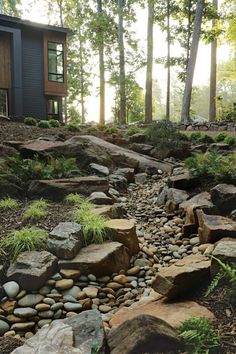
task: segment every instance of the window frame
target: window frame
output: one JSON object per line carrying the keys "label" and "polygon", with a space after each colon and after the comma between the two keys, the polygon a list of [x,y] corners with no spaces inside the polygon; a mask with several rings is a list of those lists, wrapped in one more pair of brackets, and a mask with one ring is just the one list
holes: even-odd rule
{"label": "window frame", "polygon": [[[47,43],[47,49],[48,67],[48,81],[54,83],[60,84],[64,84],[65,82],[65,47],[64,43],[56,41],[48,40]],[[59,53],[61,54],[62,58],[62,66],[63,72],[64,73],[60,74],[56,72],[50,72],[49,69],[50,66],[49,61],[49,52],[51,52],[56,53],[56,59],[57,57],[57,53]],[[62,46],[62,50],[60,51],[56,49],[52,49],[48,47],[50,43],[60,45]],[[62,81],[54,80],[50,78],[50,75],[53,75],[62,77]],[[57,63],[56,64],[57,66]],[[58,66],[57,67],[58,69]]]}
{"label": "window frame", "polygon": [[[55,97],[50,97],[48,98],[47,99],[47,118],[50,119],[55,119],[60,120],[60,105],[59,98]],[[58,110],[58,113],[50,113],[50,109],[49,111],[50,105],[50,101],[57,102],[58,108],[57,106]]]}
{"label": "window frame", "polygon": [[0,111],[0,115],[3,115],[7,117],[9,116],[9,90],[5,88],[1,88],[0,86],[0,91],[5,91],[6,103],[6,115],[5,115],[1,112]]}

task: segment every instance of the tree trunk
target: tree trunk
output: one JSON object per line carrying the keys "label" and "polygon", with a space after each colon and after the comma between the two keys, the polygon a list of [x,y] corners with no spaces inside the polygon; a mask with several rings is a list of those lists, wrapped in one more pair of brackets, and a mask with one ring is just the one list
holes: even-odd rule
{"label": "tree trunk", "polygon": [[[105,74],[104,55],[104,43],[102,30],[99,34],[100,37],[99,42],[99,64],[100,84],[99,90],[100,102],[100,109],[99,120],[99,124],[104,125],[105,123]],[[97,0],[97,9],[98,15],[99,17],[103,15],[102,4],[102,0]]]}
{"label": "tree trunk", "polygon": [[153,36],[154,14],[154,9],[153,0],[148,0],[148,17],[147,38],[147,58],[146,79],[146,83],[145,104],[145,123],[151,123],[152,121],[152,92],[153,70]]}
{"label": "tree trunk", "polygon": [[84,125],[85,121],[85,116],[84,99],[84,79],[83,62],[83,45],[81,37],[81,31],[80,26],[78,30],[79,34],[79,50],[80,68],[80,75],[81,89],[80,93],[81,109],[81,114],[82,122]]}
{"label": "tree trunk", "polygon": [[186,51],[187,49],[186,58],[186,71],[187,73],[188,61],[189,63],[190,49],[191,32],[191,13],[192,1],[190,0],[188,2],[188,22],[187,39],[187,47]]}
{"label": "tree trunk", "polygon": [[170,0],[167,0],[167,84],[166,103],[166,120],[170,120]]}
{"label": "tree trunk", "polygon": [[205,3],[205,0],[198,0],[197,5],[194,24],[194,28],[193,33],[189,59],[186,76],[184,93],[182,106],[181,121],[185,123],[187,123],[189,119],[190,106],[191,102],[192,89],[193,79],[196,61],[201,31],[201,27],[203,11]]}
{"label": "tree trunk", "polygon": [[124,43],[124,39],[123,32],[124,34],[123,25],[123,0],[118,0],[118,33],[119,55],[119,68],[120,70],[119,77],[120,109],[119,120],[120,124],[126,124],[126,98],[125,77],[125,64]]}
{"label": "tree trunk", "polygon": [[[209,121],[215,121],[216,119],[216,103],[215,99],[216,95],[216,87],[217,67],[217,40],[215,39],[211,44],[211,64],[210,83],[210,90],[209,109]],[[218,0],[213,0],[213,6],[216,10],[217,12],[218,8]],[[216,20],[212,20],[212,28],[214,28],[216,24]]]}

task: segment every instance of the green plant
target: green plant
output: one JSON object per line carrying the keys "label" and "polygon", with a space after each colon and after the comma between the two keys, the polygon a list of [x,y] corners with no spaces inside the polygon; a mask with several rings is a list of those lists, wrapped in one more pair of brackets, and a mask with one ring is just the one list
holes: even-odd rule
{"label": "green plant", "polygon": [[61,126],[61,124],[58,120],[54,119],[50,119],[48,122],[50,126],[51,127],[52,127],[56,128]]}
{"label": "green plant", "polygon": [[128,127],[128,128],[125,134],[127,137],[131,136],[138,133],[141,133],[142,131],[139,127],[135,126],[132,126]]}
{"label": "green plant", "polygon": [[232,136],[227,136],[224,141],[225,143],[231,146],[236,146],[236,138]]}
{"label": "green plant", "polygon": [[105,131],[107,132],[105,133],[112,134],[116,134],[120,131],[119,130],[118,128],[113,126],[114,127],[106,127]]}
{"label": "green plant", "polygon": [[80,132],[81,129],[80,128],[79,124],[75,122],[70,122],[66,125],[66,129],[70,130],[68,131],[76,132]]}
{"label": "green plant", "polygon": [[227,133],[223,132],[218,133],[215,137],[215,141],[218,142],[224,142],[227,137],[228,137]]}
{"label": "green plant", "polygon": [[41,199],[34,201],[26,210],[23,215],[23,219],[30,219],[32,220],[39,219],[46,216],[47,215],[47,211],[48,205],[49,205],[47,201],[41,198]]}
{"label": "green plant", "polygon": [[190,135],[190,140],[193,141],[197,141],[195,142],[199,141],[202,135],[202,133],[200,132],[192,132]]}
{"label": "green plant", "polygon": [[234,183],[236,182],[236,154],[234,153],[224,156],[218,153],[212,151],[204,154],[200,153],[196,153],[192,156],[186,159],[185,163],[188,168],[193,175],[199,177],[207,177],[211,178],[217,182]]}
{"label": "green plant", "polygon": [[197,318],[193,317],[183,322],[179,329],[179,335],[185,343],[188,353],[193,354],[209,354],[215,352],[219,346],[220,340],[220,336],[218,331],[214,329],[212,325],[209,320],[204,317]]}
{"label": "green plant", "polygon": [[31,227],[33,228],[24,228],[20,230],[14,230],[8,235],[4,238],[0,240],[0,249],[2,253],[9,254],[12,259],[15,260],[19,254],[25,251],[41,250],[45,250],[47,245],[47,241],[48,235],[47,231],[37,228]]}
{"label": "green plant", "polygon": [[39,128],[50,129],[51,127],[49,123],[49,121],[45,120],[41,120],[38,122],[38,126]]}
{"label": "green plant", "polygon": [[65,201],[76,205],[80,205],[85,202],[85,201],[84,197],[77,193],[72,193],[68,194],[65,198]]}
{"label": "green plant", "polygon": [[5,209],[3,210],[11,209],[15,209],[19,206],[18,202],[15,199],[8,197],[6,198],[5,198],[1,200],[0,201],[0,209]]}
{"label": "green plant", "polygon": [[209,144],[214,143],[214,138],[207,134],[203,133],[202,133],[200,137],[199,142]]}
{"label": "green plant", "polygon": [[28,117],[24,118],[24,124],[31,126],[37,126],[37,120],[35,118],[31,117]]}

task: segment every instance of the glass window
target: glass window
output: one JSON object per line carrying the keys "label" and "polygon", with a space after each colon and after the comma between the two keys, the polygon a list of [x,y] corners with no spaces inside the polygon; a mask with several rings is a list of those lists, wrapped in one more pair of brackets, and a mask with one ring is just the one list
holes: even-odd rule
{"label": "glass window", "polygon": [[48,118],[51,119],[58,119],[59,117],[59,101],[56,99],[48,99]]}
{"label": "glass window", "polygon": [[3,89],[0,89],[0,115],[7,116],[8,116],[8,95],[7,90]]}
{"label": "glass window", "polygon": [[63,44],[59,43],[52,42],[48,42],[48,80],[50,81],[63,83],[64,81],[64,49]]}

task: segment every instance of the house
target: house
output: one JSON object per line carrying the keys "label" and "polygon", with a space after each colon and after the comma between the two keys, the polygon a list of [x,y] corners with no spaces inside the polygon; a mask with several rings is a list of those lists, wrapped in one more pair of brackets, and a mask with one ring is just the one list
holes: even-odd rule
{"label": "house", "polygon": [[66,39],[69,30],[64,28],[35,23],[4,15],[0,15],[0,115],[33,117],[39,119],[50,119],[52,118],[62,120],[64,99],[67,94]]}

